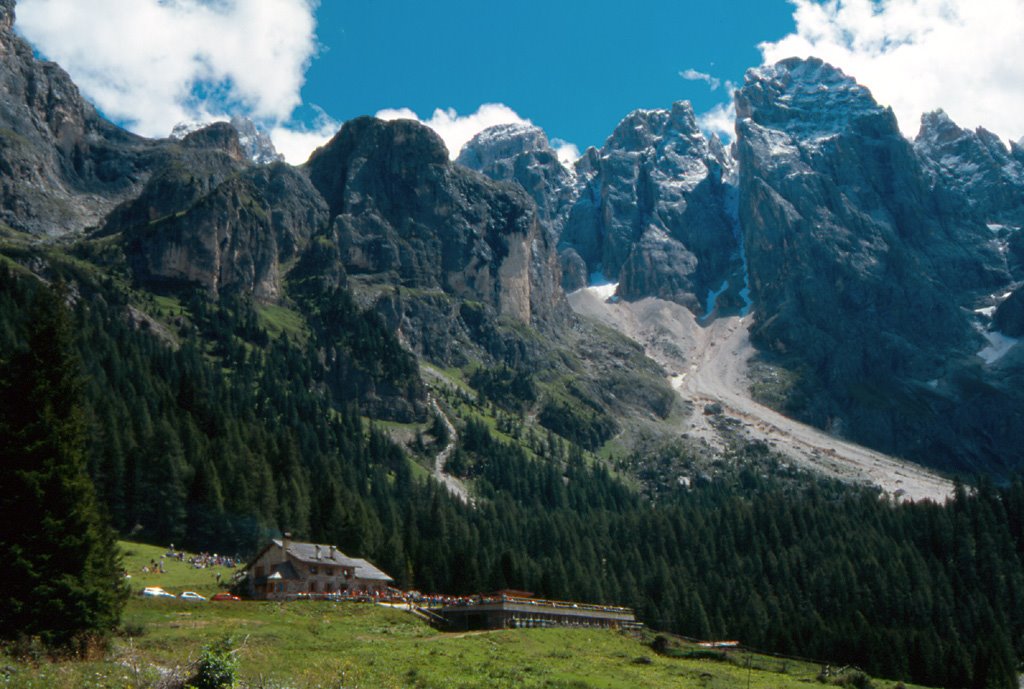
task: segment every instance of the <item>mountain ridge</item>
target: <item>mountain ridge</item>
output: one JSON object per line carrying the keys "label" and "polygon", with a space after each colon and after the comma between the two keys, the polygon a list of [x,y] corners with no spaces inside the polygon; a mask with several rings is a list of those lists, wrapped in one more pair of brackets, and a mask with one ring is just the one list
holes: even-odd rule
{"label": "mountain ridge", "polygon": [[[350,121],[303,166],[252,162],[236,126],[215,123],[178,140],[145,141],[95,121],[68,81],[21,50],[2,54],[0,83],[19,85],[17,74],[45,76],[59,100],[14,89],[7,115],[32,136],[1,134],[36,178],[0,167],[14,228],[0,227],[0,426],[20,458],[45,453],[47,356],[82,385],[71,404],[84,429],[75,451],[117,531],[150,541],[225,552],[250,551],[284,531],[370,557],[406,588],[460,594],[517,587],[556,599],[629,604],[653,627],[852,663],[900,679],[948,685],[1015,687],[1024,628],[1023,491],[1019,480],[1023,351],[1011,336],[1021,319],[1012,208],[1000,194],[973,206],[951,176],[895,131],[892,115],[849,77],[817,60],[789,61],[750,72],[734,157],[715,139],[702,135],[688,104],[629,114],[601,149],[589,149],[571,172],[560,165],[540,131],[510,127],[477,138],[459,166],[435,133],[415,122]],[[971,489],[846,443],[844,437],[890,448],[951,471],[983,474]],[[41,297],[75,326],[75,341],[38,348]],[[934,155],[985,171],[977,145],[946,151]],[[816,432],[757,407],[756,399],[820,426]],[[11,518],[4,545],[34,534]],[[981,208],[997,209],[1003,224],[981,216]],[[0,491],[30,504],[33,492]],[[65,217],[51,201],[71,203]],[[0,47],[18,44],[8,30]]]}
{"label": "mountain ridge", "polygon": [[[603,338],[572,314],[563,294],[601,276],[616,285],[618,299],[664,298],[682,305],[704,322],[753,310],[752,338],[767,366],[786,371],[790,384],[772,397],[780,409],[834,433],[952,470],[996,466],[1003,475],[1024,458],[1013,438],[1019,406],[1014,382],[1020,375],[1012,334],[1021,332],[1018,304],[1023,240],[1017,230],[1019,151],[982,132],[967,135],[937,115],[926,118],[916,143],[901,136],[891,110],[878,106],[867,89],[818,59],[793,59],[749,71],[737,98],[737,139],[731,152],[701,132],[689,103],[629,113],[600,149],[588,149],[571,170],[561,164],[541,130],[504,126],[475,136],[452,164],[441,140],[420,124],[353,119],[303,166],[254,165],[236,126],[215,123],[176,141],[139,139],[100,119],[58,67],[38,64],[12,29],[14,4],[8,3],[2,41],[8,51],[3,74],[12,105],[5,117],[34,123],[33,143],[9,158],[36,170],[35,176],[0,170],[14,229],[56,235],[92,227],[89,242],[113,241],[123,258],[111,257],[139,288],[176,291],[198,288],[217,299],[223,292],[262,303],[313,310],[334,289],[350,290],[360,307],[371,309],[418,355],[439,365],[504,364],[546,371],[557,392],[607,413],[621,403],[595,380],[585,394],[550,357],[583,330],[594,343]],[[17,74],[30,74],[52,94],[41,101]],[[980,416],[959,403],[979,394]],[[992,421],[991,409],[1008,407],[1010,418]],[[640,397],[664,398],[664,381]],[[939,421],[955,407],[952,430]],[[900,409],[927,410],[909,419]]]}

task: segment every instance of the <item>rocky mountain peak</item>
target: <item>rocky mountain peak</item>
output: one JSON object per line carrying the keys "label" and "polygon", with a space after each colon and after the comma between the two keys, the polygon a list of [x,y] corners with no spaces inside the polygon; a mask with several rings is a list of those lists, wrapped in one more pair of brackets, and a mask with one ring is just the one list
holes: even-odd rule
{"label": "rocky mountain peak", "polygon": [[1010,147],[1012,156],[1024,166],[1024,136],[1021,139],[1015,142],[1011,142]]}
{"label": "rocky mountain peak", "polygon": [[428,175],[431,167],[446,167],[449,163],[448,151],[442,139],[432,130],[412,120],[385,121],[370,117],[360,117],[346,123],[330,142],[314,151],[306,165],[312,180],[328,203],[332,215],[338,215],[346,209],[346,190],[355,177],[361,177],[376,186],[388,179],[395,189],[418,187],[423,177]]}
{"label": "rocky mountain peak", "polygon": [[600,151],[592,145],[584,151],[574,164],[574,170],[579,175],[590,175],[594,173],[598,170],[600,161]]}
{"label": "rocky mountain peak", "polygon": [[[813,384],[824,396],[799,412],[822,425],[836,421],[854,438],[874,446],[910,453],[921,449],[905,445],[907,436],[930,437],[945,432],[944,412],[912,420],[896,419],[903,394],[914,399],[923,381],[943,379],[953,352],[969,353],[979,343],[970,309],[976,294],[991,294],[1007,281],[1006,262],[993,241],[994,233],[975,217],[956,186],[981,180],[992,154],[987,133],[963,132],[941,111],[924,117],[921,140],[915,147],[900,134],[892,111],[877,104],[869,92],[841,72],[817,59],[792,59],[748,72],[744,87],[736,94],[739,177],[739,214],[756,312],[751,336],[758,346],[799,361],[819,379]],[[1005,198],[977,196],[979,208],[1007,210]],[[875,402],[863,404],[865,390],[872,390]],[[959,443],[955,433],[947,433],[941,442]]]}
{"label": "rocky mountain peak", "polygon": [[979,222],[1016,227],[1024,226],[1024,156],[1010,144],[1010,148],[994,134],[983,128],[971,131],[959,127],[942,110],[922,115],[920,131],[914,142],[914,149],[950,202],[956,206],[967,208]]}
{"label": "rocky mountain peak", "polygon": [[[218,125],[233,128],[238,147],[245,159],[258,164],[267,164],[284,161],[284,156],[278,153],[269,135],[258,127],[251,119],[235,115],[231,118],[230,122],[216,122],[212,124],[200,122],[183,122],[176,125],[170,134],[171,139],[184,141],[197,132]],[[222,128],[217,130],[222,137],[226,134],[226,130]],[[211,139],[208,144],[218,147],[218,143]]]}
{"label": "rocky mountain peak", "polygon": [[562,165],[543,131],[531,125],[521,124],[505,124],[489,128],[478,134],[464,146],[457,160],[458,164],[482,173],[495,181],[516,181],[531,197],[537,206],[538,218],[550,246],[555,247],[575,196],[573,173]]}
{"label": "rocky mountain peak", "polygon": [[241,145],[238,131],[230,124],[226,122],[217,122],[187,134],[182,140],[183,145],[190,148],[209,149],[219,150],[227,154],[233,160],[240,162],[248,160],[248,156]]}
{"label": "rocky mountain peak", "polygon": [[457,159],[458,163],[475,170],[482,171],[497,165],[507,165],[518,156],[531,153],[552,151],[547,137],[543,130],[532,125],[515,123],[498,125],[488,128],[474,136],[462,149]]}
{"label": "rocky mountain peak", "polygon": [[718,142],[718,155],[713,153],[711,144],[699,128],[691,104],[687,101],[674,103],[670,110],[637,110],[632,112],[621,121],[600,152],[600,158],[607,161],[626,155],[630,160],[636,155],[651,162],[657,161],[656,167],[662,176],[675,178],[677,182],[696,184],[708,174],[709,167],[726,155]]}
{"label": "rocky mountain peak", "polygon": [[230,124],[237,131],[241,148],[249,159],[258,164],[268,164],[283,161],[285,157],[277,151],[271,138],[266,132],[256,126],[252,120],[237,115],[231,118]]}
{"label": "rocky mountain peak", "polygon": [[898,133],[895,118],[891,110],[878,105],[867,88],[860,85],[841,71],[817,58],[789,58],[773,65],[747,70],[743,88],[735,95],[737,118],[751,120],[759,125],[788,132],[796,136],[824,138],[848,129],[851,124],[866,118],[888,120],[881,126]]}
{"label": "rocky mountain peak", "polygon": [[0,168],[0,220],[14,228],[34,234],[59,235],[93,226],[115,205],[138,189],[140,181],[153,161],[155,148],[101,118],[90,104],[85,101],[67,73],[54,63],[37,60],[30,45],[12,30],[15,14],[13,0],[0,0],[0,122],[0,148],[3,152]]}
{"label": "rocky mountain peak", "polygon": [[923,114],[919,132],[913,143],[917,151],[931,158],[940,157],[946,155],[994,158],[1000,164],[1012,164],[1009,158],[1012,151],[993,133],[981,127],[972,132],[958,126],[942,109]]}
{"label": "rocky mountain peak", "polygon": [[540,231],[535,205],[521,188],[507,184],[499,184],[450,161],[443,141],[433,130],[410,120],[383,121],[367,117],[348,122],[328,144],[314,152],[306,166],[311,180],[329,205],[336,242],[341,251],[341,260],[348,274],[392,274],[403,287],[433,289],[482,302],[499,315],[525,323],[550,316],[561,301],[557,289],[557,265],[553,246]]}
{"label": "rocky mountain peak", "polygon": [[666,139],[691,142],[701,146],[706,146],[706,141],[697,124],[695,115],[691,105],[688,101],[675,102],[670,110],[657,109],[653,110],[639,109],[630,113],[621,121],[607,141],[603,150],[607,152],[619,150],[632,151],[640,151],[657,146]]}
{"label": "rocky mountain peak", "polygon": [[914,143],[920,145],[942,146],[963,138],[968,133],[955,124],[945,111],[940,109],[922,114],[919,132]]}
{"label": "rocky mountain peak", "polygon": [[669,122],[672,130],[679,132],[687,132],[695,134],[700,132],[692,105],[689,101],[678,101],[672,104],[669,115]]}
{"label": "rocky mountain peak", "polygon": [[718,142],[713,146],[702,134],[690,103],[680,101],[667,110],[636,110],[625,116],[601,149],[586,151],[576,166],[580,190],[561,237],[563,284],[569,290],[585,285],[590,274],[599,273],[619,284],[619,295],[628,298],[658,296],[675,301],[700,314],[712,284],[717,290],[732,272],[731,257],[736,249],[726,202],[727,191],[722,179],[727,156]]}

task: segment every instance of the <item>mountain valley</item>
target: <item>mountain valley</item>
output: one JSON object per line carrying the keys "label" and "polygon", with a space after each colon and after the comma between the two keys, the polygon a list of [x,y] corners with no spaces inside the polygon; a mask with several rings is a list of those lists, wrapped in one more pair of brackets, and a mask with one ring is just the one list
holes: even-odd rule
{"label": "mountain valley", "polygon": [[[285,530],[380,562],[402,588],[463,594],[511,588],[557,598],[631,605],[652,628],[706,639],[738,636],[756,648],[856,664],[878,675],[944,687],[1012,686],[1024,651],[1024,347],[1024,145],[961,129],[941,111],[927,114],[913,142],[856,79],[813,57],[751,69],[735,94],[735,140],[704,135],[689,102],[627,113],[603,145],[564,165],[541,128],[504,124],[481,131],[456,153],[434,131],[412,120],[351,119],[302,166],[287,165],[256,126],[244,119],[178,128],[168,139],[144,139],[103,119],[58,65],[41,61],[14,29],[15,1],[0,0],[0,438],[10,453],[0,545],[14,553],[20,515],[61,508],[62,499],[32,503],[51,448],[79,472],[110,531],[143,542],[247,554]],[[13,604],[0,609],[5,628],[36,634],[40,618]],[[32,600],[27,582],[10,600]]]}

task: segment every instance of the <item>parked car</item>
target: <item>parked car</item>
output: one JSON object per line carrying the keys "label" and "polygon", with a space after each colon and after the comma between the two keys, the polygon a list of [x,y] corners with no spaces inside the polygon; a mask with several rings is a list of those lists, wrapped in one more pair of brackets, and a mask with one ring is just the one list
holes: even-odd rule
{"label": "parked car", "polygon": [[179,597],[180,599],[190,601],[206,601],[207,598],[197,593],[190,591],[186,591],[181,593]]}
{"label": "parked car", "polygon": [[210,598],[211,601],[241,601],[240,597],[230,593],[226,592],[219,592]]}
{"label": "parked car", "polygon": [[163,597],[170,598],[175,598],[175,596],[165,590],[161,587],[145,587],[141,594],[144,597],[152,597],[159,598]]}

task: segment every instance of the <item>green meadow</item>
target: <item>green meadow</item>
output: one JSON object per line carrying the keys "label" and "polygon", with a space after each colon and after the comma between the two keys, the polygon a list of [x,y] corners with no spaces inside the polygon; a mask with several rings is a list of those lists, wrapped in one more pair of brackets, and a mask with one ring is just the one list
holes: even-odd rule
{"label": "green meadow", "polygon": [[[653,631],[638,635],[599,630],[555,628],[450,634],[436,631],[407,612],[365,603],[337,602],[185,602],[180,600],[143,598],[135,592],[127,604],[121,631],[102,660],[63,662],[6,658],[0,671],[0,686],[30,689],[168,689],[181,686],[204,647],[229,637],[239,659],[239,686],[257,689],[440,688],[634,689],[638,688],[709,689],[736,687],[758,689],[836,685],[890,689],[896,684],[848,672],[827,680],[819,678],[821,665],[734,651],[713,651],[671,638],[661,655],[652,650]],[[159,557],[165,549],[123,542],[133,591],[156,584],[175,594],[188,589],[208,596],[217,591],[216,570],[225,582],[231,579],[231,569],[198,570],[175,560],[165,559],[165,573],[142,573],[140,569]]]}

